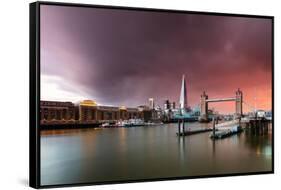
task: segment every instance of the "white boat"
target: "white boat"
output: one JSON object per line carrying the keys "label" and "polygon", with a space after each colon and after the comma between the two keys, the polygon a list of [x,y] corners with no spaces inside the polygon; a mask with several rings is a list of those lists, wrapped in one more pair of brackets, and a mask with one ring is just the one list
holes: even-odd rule
{"label": "white boat", "polygon": [[163,122],[147,122],[146,121],[145,126],[156,126],[163,125]]}
{"label": "white boat", "polygon": [[121,127],[119,124],[111,123],[104,123],[100,126],[103,128],[114,128]]}
{"label": "white boat", "polygon": [[123,126],[126,127],[131,127],[140,126],[144,126],[145,124],[145,122],[143,120],[139,119],[128,119],[130,120],[126,120],[122,121]]}
{"label": "white boat", "polygon": [[241,127],[240,122],[237,118],[236,120],[229,121],[221,123],[215,125],[215,128],[218,130],[229,130],[233,132],[236,132],[241,130]]}

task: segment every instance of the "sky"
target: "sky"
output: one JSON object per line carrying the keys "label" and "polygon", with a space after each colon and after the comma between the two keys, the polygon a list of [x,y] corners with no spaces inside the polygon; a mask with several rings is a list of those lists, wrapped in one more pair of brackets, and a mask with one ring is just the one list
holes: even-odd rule
{"label": "sky", "polygon": [[[41,5],[40,29],[41,89],[41,100],[68,101],[77,102],[87,99],[91,99],[102,105],[124,106],[131,107],[148,104],[148,98],[154,98],[156,105],[163,106],[165,99],[179,103],[182,74],[186,77],[188,106],[194,107],[199,104],[201,92],[206,91],[210,98],[219,98],[234,97],[235,91],[239,88],[243,91],[244,105],[244,111],[251,111],[254,107],[267,110],[271,110],[272,76],[272,41],[271,20],[267,18],[255,18],[158,12],[77,7],[71,7],[48,5]],[[222,113],[233,113],[235,108],[233,102],[213,103],[208,106]]]}

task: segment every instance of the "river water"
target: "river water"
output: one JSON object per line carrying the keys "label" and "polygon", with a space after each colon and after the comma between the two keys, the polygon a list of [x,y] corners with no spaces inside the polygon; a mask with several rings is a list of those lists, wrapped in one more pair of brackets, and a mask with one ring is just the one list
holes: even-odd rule
{"label": "river water", "polygon": [[[167,124],[160,126],[123,128],[57,130],[41,131],[41,185],[51,185],[113,181],[143,179],[149,179],[173,177],[187,176],[196,176],[222,174],[255,172],[272,170],[272,135],[270,130],[267,135],[259,136],[249,135],[244,132],[221,140],[212,141],[209,137],[210,132],[203,133],[179,138],[176,134],[177,130],[177,124]],[[201,127],[205,127],[210,124],[192,123],[186,123],[187,128],[191,129]]]}

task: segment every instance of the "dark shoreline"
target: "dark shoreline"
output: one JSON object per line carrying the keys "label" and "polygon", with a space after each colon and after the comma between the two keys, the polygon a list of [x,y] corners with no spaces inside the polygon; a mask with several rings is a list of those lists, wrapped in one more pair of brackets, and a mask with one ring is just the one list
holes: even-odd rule
{"label": "dark shoreline", "polygon": [[56,124],[44,125],[40,125],[40,131],[48,130],[52,130],[67,129],[83,129],[96,128],[100,128],[101,126],[101,124],[97,123],[95,124]]}

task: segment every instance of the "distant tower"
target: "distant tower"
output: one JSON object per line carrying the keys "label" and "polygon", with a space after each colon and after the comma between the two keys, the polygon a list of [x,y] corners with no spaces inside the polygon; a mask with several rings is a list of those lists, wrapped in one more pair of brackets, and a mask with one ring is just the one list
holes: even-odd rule
{"label": "distant tower", "polygon": [[150,109],[155,109],[155,105],[154,100],[153,98],[149,98],[149,105]]}
{"label": "distant tower", "polygon": [[176,109],[176,103],[174,101],[172,104],[172,109]]}
{"label": "distant tower", "polygon": [[165,100],[164,105],[164,110],[168,110],[172,107],[170,107],[171,105],[169,100]]}
{"label": "distant tower", "polygon": [[183,75],[182,80],[181,91],[180,95],[180,99],[179,103],[180,105],[180,109],[184,110],[185,109],[188,107],[187,102],[187,93],[186,86],[185,75]]}

